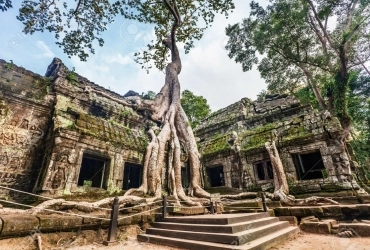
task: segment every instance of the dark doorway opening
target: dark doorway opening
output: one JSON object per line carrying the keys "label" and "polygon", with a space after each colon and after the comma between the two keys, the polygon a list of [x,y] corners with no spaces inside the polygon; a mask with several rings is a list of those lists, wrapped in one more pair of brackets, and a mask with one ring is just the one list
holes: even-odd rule
{"label": "dark doorway opening", "polygon": [[187,188],[189,187],[190,181],[190,172],[189,174],[190,170],[189,168],[186,164],[186,166],[181,168],[181,177],[182,187],[186,189]]}
{"label": "dark doorway opening", "polygon": [[323,178],[323,172],[325,168],[321,155],[319,151],[316,151],[312,153],[300,154],[293,154],[293,159],[297,172],[299,180],[303,180],[318,179]]}
{"label": "dark doorway opening", "polygon": [[269,180],[273,180],[273,169],[271,163],[271,162],[269,159],[267,160],[260,161],[253,163],[255,172],[256,180],[261,181]]}
{"label": "dark doorway opening", "polygon": [[106,180],[108,176],[108,164],[109,160],[90,155],[88,155],[84,154],[83,157],[81,165],[78,183],[79,186],[85,186],[101,188],[107,189],[107,185]]}
{"label": "dark doorway opening", "polygon": [[210,181],[211,187],[213,187],[224,186],[225,184],[224,177],[223,166],[215,166],[217,167],[212,167],[208,168],[208,174]]}
{"label": "dark doorway opening", "polygon": [[142,166],[140,165],[133,164],[129,163],[125,163],[124,172],[123,190],[127,190],[133,188],[139,188],[142,182]]}

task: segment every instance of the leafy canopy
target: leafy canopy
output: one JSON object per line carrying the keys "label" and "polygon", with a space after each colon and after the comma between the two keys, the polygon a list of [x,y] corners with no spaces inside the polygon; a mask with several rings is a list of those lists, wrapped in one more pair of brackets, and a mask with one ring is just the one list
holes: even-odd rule
{"label": "leafy canopy", "polygon": [[[188,0],[165,0],[161,1],[155,0],[122,0],[118,1],[102,0],[78,0],[65,2],[58,0],[23,0],[21,9],[17,18],[25,25],[24,32],[32,34],[37,31],[48,31],[55,34],[56,42],[64,51],[69,56],[77,56],[83,61],[87,60],[88,55],[95,52],[94,47],[97,42],[99,46],[103,46],[104,42],[102,34],[115,19],[118,15],[122,15],[124,18],[144,23],[153,25],[156,38],[152,43],[148,44],[146,52],[136,54],[138,62],[148,69],[152,67],[152,62],[159,69],[163,69],[166,64],[166,59],[167,52],[161,42],[164,37],[169,34],[173,22],[172,17],[164,3],[166,1],[177,4],[179,12],[182,17],[182,22],[177,34],[177,40],[184,43],[185,52],[188,52],[194,45],[194,41],[200,39],[203,35],[204,31],[213,21],[216,13],[225,14],[227,17],[229,11],[234,8],[233,0],[200,0],[196,1]],[[6,3],[11,3],[11,0],[6,0]]]}
{"label": "leafy canopy", "polygon": [[189,120],[191,127],[194,128],[199,124],[201,119],[209,115],[211,111],[206,99],[202,96],[198,96],[194,95],[191,91],[187,90],[184,90],[181,95],[181,105],[183,108]]}
{"label": "leafy canopy", "polygon": [[[263,7],[256,1],[252,1],[250,5],[250,15],[241,22],[227,27],[226,34],[230,37],[226,47],[229,52],[229,56],[242,65],[243,70],[248,71],[256,64],[261,76],[266,80],[269,92],[288,92],[293,93],[304,85],[309,86],[313,91],[315,97],[320,103],[321,108],[326,108],[325,102],[320,102],[324,98],[329,107],[334,107],[337,115],[346,115],[347,109],[346,93],[348,89],[350,69],[366,68],[366,62],[370,61],[370,0],[338,0],[334,1],[312,0],[271,0],[267,7]],[[324,97],[319,90],[324,88]]]}

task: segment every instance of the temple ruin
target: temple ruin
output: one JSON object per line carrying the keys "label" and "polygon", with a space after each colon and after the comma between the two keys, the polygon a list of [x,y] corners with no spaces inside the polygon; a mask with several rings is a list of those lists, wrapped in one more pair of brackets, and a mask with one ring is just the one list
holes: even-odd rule
{"label": "temple ruin", "polygon": [[[148,140],[144,115],[113,100],[128,100],[130,94],[122,96],[93,83],[69,69],[58,59],[54,59],[43,76],[34,73],[0,59],[0,185],[55,197],[87,192],[101,192],[116,193],[132,188],[139,187],[141,183],[143,158]],[[292,96],[282,95],[270,95],[262,102],[252,101],[246,98],[236,103],[215,112],[203,120],[195,130],[203,165],[203,184],[208,189],[224,187],[247,191],[273,190],[273,173],[264,142],[268,140],[275,140],[283,163],[292,194],[302,194],[332,192],[337,196],[354,196],[356,192],[363,192],[359,185],[365,178],[362,169],[358,165],[349,143],[345,147],[335,139],[343,131],[337,118],[327,113],[313,110],[311,106],[303,105]],[[189,182],[189,173],[184,152],[182,174],[182,183],[185,188]],[[21,199],[20,194],[8,190],[0,189],[0,197],[8,199]]]}

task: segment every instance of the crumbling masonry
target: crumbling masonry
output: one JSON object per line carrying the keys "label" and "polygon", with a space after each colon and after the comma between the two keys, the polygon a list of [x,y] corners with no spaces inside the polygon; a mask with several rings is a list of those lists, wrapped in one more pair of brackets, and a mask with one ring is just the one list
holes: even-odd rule
{"label": "crumbling masonry", "polygon": [[[67,69],[59,59],[54,59],[48,68],[44,77],[0,59],[0,185],[52,196],[58,196],[95,191],[114,193],[140,186],[141,182],[143,156],[148,142],[143,115],[113,100],[127,100],[127,98],[97,85]],[[292,193],[298,194],[328,192],[335,192],[342,195],[359,189],[358,180],[365,181],[362,172],[355,161],[350,147],[344,147],[335,139],[342,130],[338,119],[327,113],[316,112],[309,106],[303,106],[291,96],[276,95],[267,97],[264,102],[253,102],[245,98],[238,102],[211,114],[196,128],[203,165],[204,185],[208,188],[224,186],[241,190],[271,190],[273,183],[273,172],[263,143],[267,140],[275,140],[280,153]],[[0,198],[18,199],[20,195],[0,188]],[[184,161],[183,172],[183,185],[187,186],[188,170]]]}

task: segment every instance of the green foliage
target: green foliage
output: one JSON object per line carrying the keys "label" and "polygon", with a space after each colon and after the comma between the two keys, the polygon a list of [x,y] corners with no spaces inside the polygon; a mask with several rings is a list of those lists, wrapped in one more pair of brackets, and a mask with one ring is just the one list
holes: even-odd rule
{"label": "green foliage", "polygon": [[2,12],[6,11],[10,8],[12,8],[12,4],[11,0],[0,0],[0,8],[2,11]]}
{"label": "green foliage", "polygon": [[349,87],[348,109],[351,116],[353,120],[353,128],[352,135],[353,139],[351,142],[353,148],[355,152],[360,164],[368,171],[369,170],[370,156],[370,76],[364,74],[360,74],[360,72],[352,72],[351,75],[352,75]]}
{"label": "green foliage", "polygon": [[10,60],[10,62],[7,62],[6,65],[6,69],[7,71],[11,70],[11,69],[13,66],[13,60]]}
{"label": "green foliage", "polygon": [[152,91],[149,90],[147,93],[142,92],[144,93],[141,94],[141,98],[145,99],[149,99],[151,100],[155,99],[156,95],[156,93]]}
{"label": "green foliage", "polygon": [[[168,2],[172,4],[177,1],[170,0],[166,1],[138,0],[112,1],[105,0],[101,1],[91,0],[77,1],[68,1],[62,2],[59,0],[54,1],[44,0],[23,0],[19,15],[17,17],[24,25],[24,32],[31,34],[37,31],[48,31],[54,33],[58,44],[68,56],[77,56],[84,62],[90,53],[94,54],[95,50],[92,46],[96,43],[103,47],[104,41],[101,35],[116,18],[120,15],[127,19],[149,24],[153,27],[156,38],[153,43],[148,45],[145,52],[136,54],[138,62],[143,65],[143,68],[150,69],[153,62],[158,69],[163,69],[166,64],[166,50],[161,44],[163,37],[170,33],[173,20],[172,19],[169,11],[164,2]],[[177,8],[182,18],[182,22],[177,33],[177,40],[184,43],[184,48],[187,53],[194,45],[194,40],[199,40],[203,35],[206,28],[214,21],[215,13],[219,12],[227,16],[229,11],[234,8],[233,0],[211,0],[207,1],[201,0],[196,1],[188,0],[182,0],[177,2]],[[130,37],[130,34],[122,34]]]}
{"label": "green foliage", "polygon": [[261,90],[261,92],[257,94],[257,100],[258,102],[262,102],[264,101],[266,96],[268,93],[266,90]]}
{"label": "green foliage", "polygon": [[307,86],[305,86],[298,89],[298,90],[294,92],[294,96],[299,100],[302,105],[311,105],[314,109],[318,109],[320,108],[316,98],[313,92],[311,87]]}
{"label": "green foliage", "polygon": [[182,91],[181,100],[181,104],[189,120],[191,127],[194,128],[198,125],[201,119],[209,115],[211,111],[206,99],[202,96],[198,96],[194,95],[191,91],[187,90]]}
{"label": "green foliage", "polygon": [[76,78],[75,67],[73,67],[71,72],[70,70],[66,76],[66,79],[70,81],[73,85],[77,85],[78,84],[76,80]]}
{"label": "green foliage", "polygon": [[[365,65],[370,59],[368,51],[370,44],[370,20],[369,16],[370,6],[370,1],[348,1],[344,0],[334,1],[308,0],[276,0],[270,2],[265,8],[256,1],[252,1],[250,5],[250,15],[240,23],[228,26],[225,31],[229,38],[226,48],[229,52],[229,56],[242,65],[244,71],[251,70],[255,64],[268,85],[268,91],[275,93],[293,93],[299,91],[298,95],[302,98],[303,86],[309,86],[312,90],[322,109],[328,108],[321,100],[326,98],[330,108],[334,107],[335,114],[341,118],[341,123],[350,122],[350,117],[347,111],[348,95],[348,86],[351,76],[349,75],[350,69]],[[326,25],[328,20],[335,20],[335,28],[333,29]],[[308,98],[303,101],[313,104],[310,94]],[[323,99],[321,92],[323,89],[325,94]]]}

